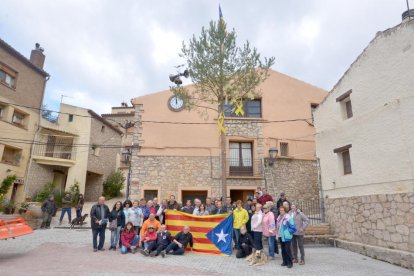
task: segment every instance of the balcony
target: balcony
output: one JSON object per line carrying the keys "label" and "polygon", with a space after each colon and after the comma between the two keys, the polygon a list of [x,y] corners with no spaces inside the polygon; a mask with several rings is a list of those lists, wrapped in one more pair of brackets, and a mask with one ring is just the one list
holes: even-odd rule
{"label": "balcony", "polygon": [[263,176],[263,169],[262,160],[259,159],[255,160],[248,159],[243,161],[238,159],[227,159],[227,167],[226,169],[228,178],[262,178]]}
{"label": "balcony", "polygon": [[33,154],[35,159],[37,163],[47,165],[58,165],[66,167],[70,167],[75,164],[76,156],[76,149],[73,145],[73,141],[74,137],[69,136],[51,135],[42,135],[41,140],[34,144],[34,150]]}

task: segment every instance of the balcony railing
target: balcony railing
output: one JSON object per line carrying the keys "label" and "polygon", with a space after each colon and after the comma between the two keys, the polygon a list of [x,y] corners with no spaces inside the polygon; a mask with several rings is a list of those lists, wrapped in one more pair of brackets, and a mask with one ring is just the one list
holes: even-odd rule
{"label": "balcony railing", "polygon": [[227,176],[230,177],[241,177],[245,176],[250,177],[263,177],[263,168],[262,161],[260,160],[254,160],[250,159],[246,160],[232,159],[227,159]]}
{"label": "balcony railing", "polygon": [[63,159],[70,160],[76,160],[76,149],[73,145],[73,137],[68,136],[48,135],[44,135],[39,141],[35,143],[34,148],[34,155],[47,157]]}

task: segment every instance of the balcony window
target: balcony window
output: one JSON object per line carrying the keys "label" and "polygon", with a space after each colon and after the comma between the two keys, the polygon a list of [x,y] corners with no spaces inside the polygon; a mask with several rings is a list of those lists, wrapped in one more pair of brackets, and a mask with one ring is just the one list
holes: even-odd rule
{"label": "balcony window", "polygon": [[243,107],[244,115],[238,114],[240,115],[235,114],[236,109],[234,105],[232,105],[229,103],[225,105],[225,117],[234,117],[255,118],[261,118],[262,116],[261,100],[260,99],[257,99],[253,100],[244,100],[243,103]]}
{"label": "balcony window", "polygon": [[230,146],[230,150],[229,169],[230,176],[253,176],[253,166],[252,143],[248,142],[231,142],[229,146]]}

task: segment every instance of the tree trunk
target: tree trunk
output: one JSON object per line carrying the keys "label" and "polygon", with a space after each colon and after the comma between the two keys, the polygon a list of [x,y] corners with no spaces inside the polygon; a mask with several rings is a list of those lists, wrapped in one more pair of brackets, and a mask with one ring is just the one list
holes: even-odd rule
{"label": "tree trunk", "polygon": [[224,201],[227,195],[226,174],[227,174],[226,153],[226,137],[224,133],[222,132],[221,131],[220,137],[221,157],[221,166],[222,171],[221,175],[222,193],[222,197],[223,203],[224,205]]}

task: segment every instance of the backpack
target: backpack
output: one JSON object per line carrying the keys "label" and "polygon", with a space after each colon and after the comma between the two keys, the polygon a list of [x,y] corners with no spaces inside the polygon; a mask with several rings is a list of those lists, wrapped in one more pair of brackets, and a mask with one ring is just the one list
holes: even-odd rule
{"label": "backpack", "polygon": [[290,234],[294,234],[297,230],[297,228],[294,222],[293,217],[291,217],[287,224],[287,227]]}

